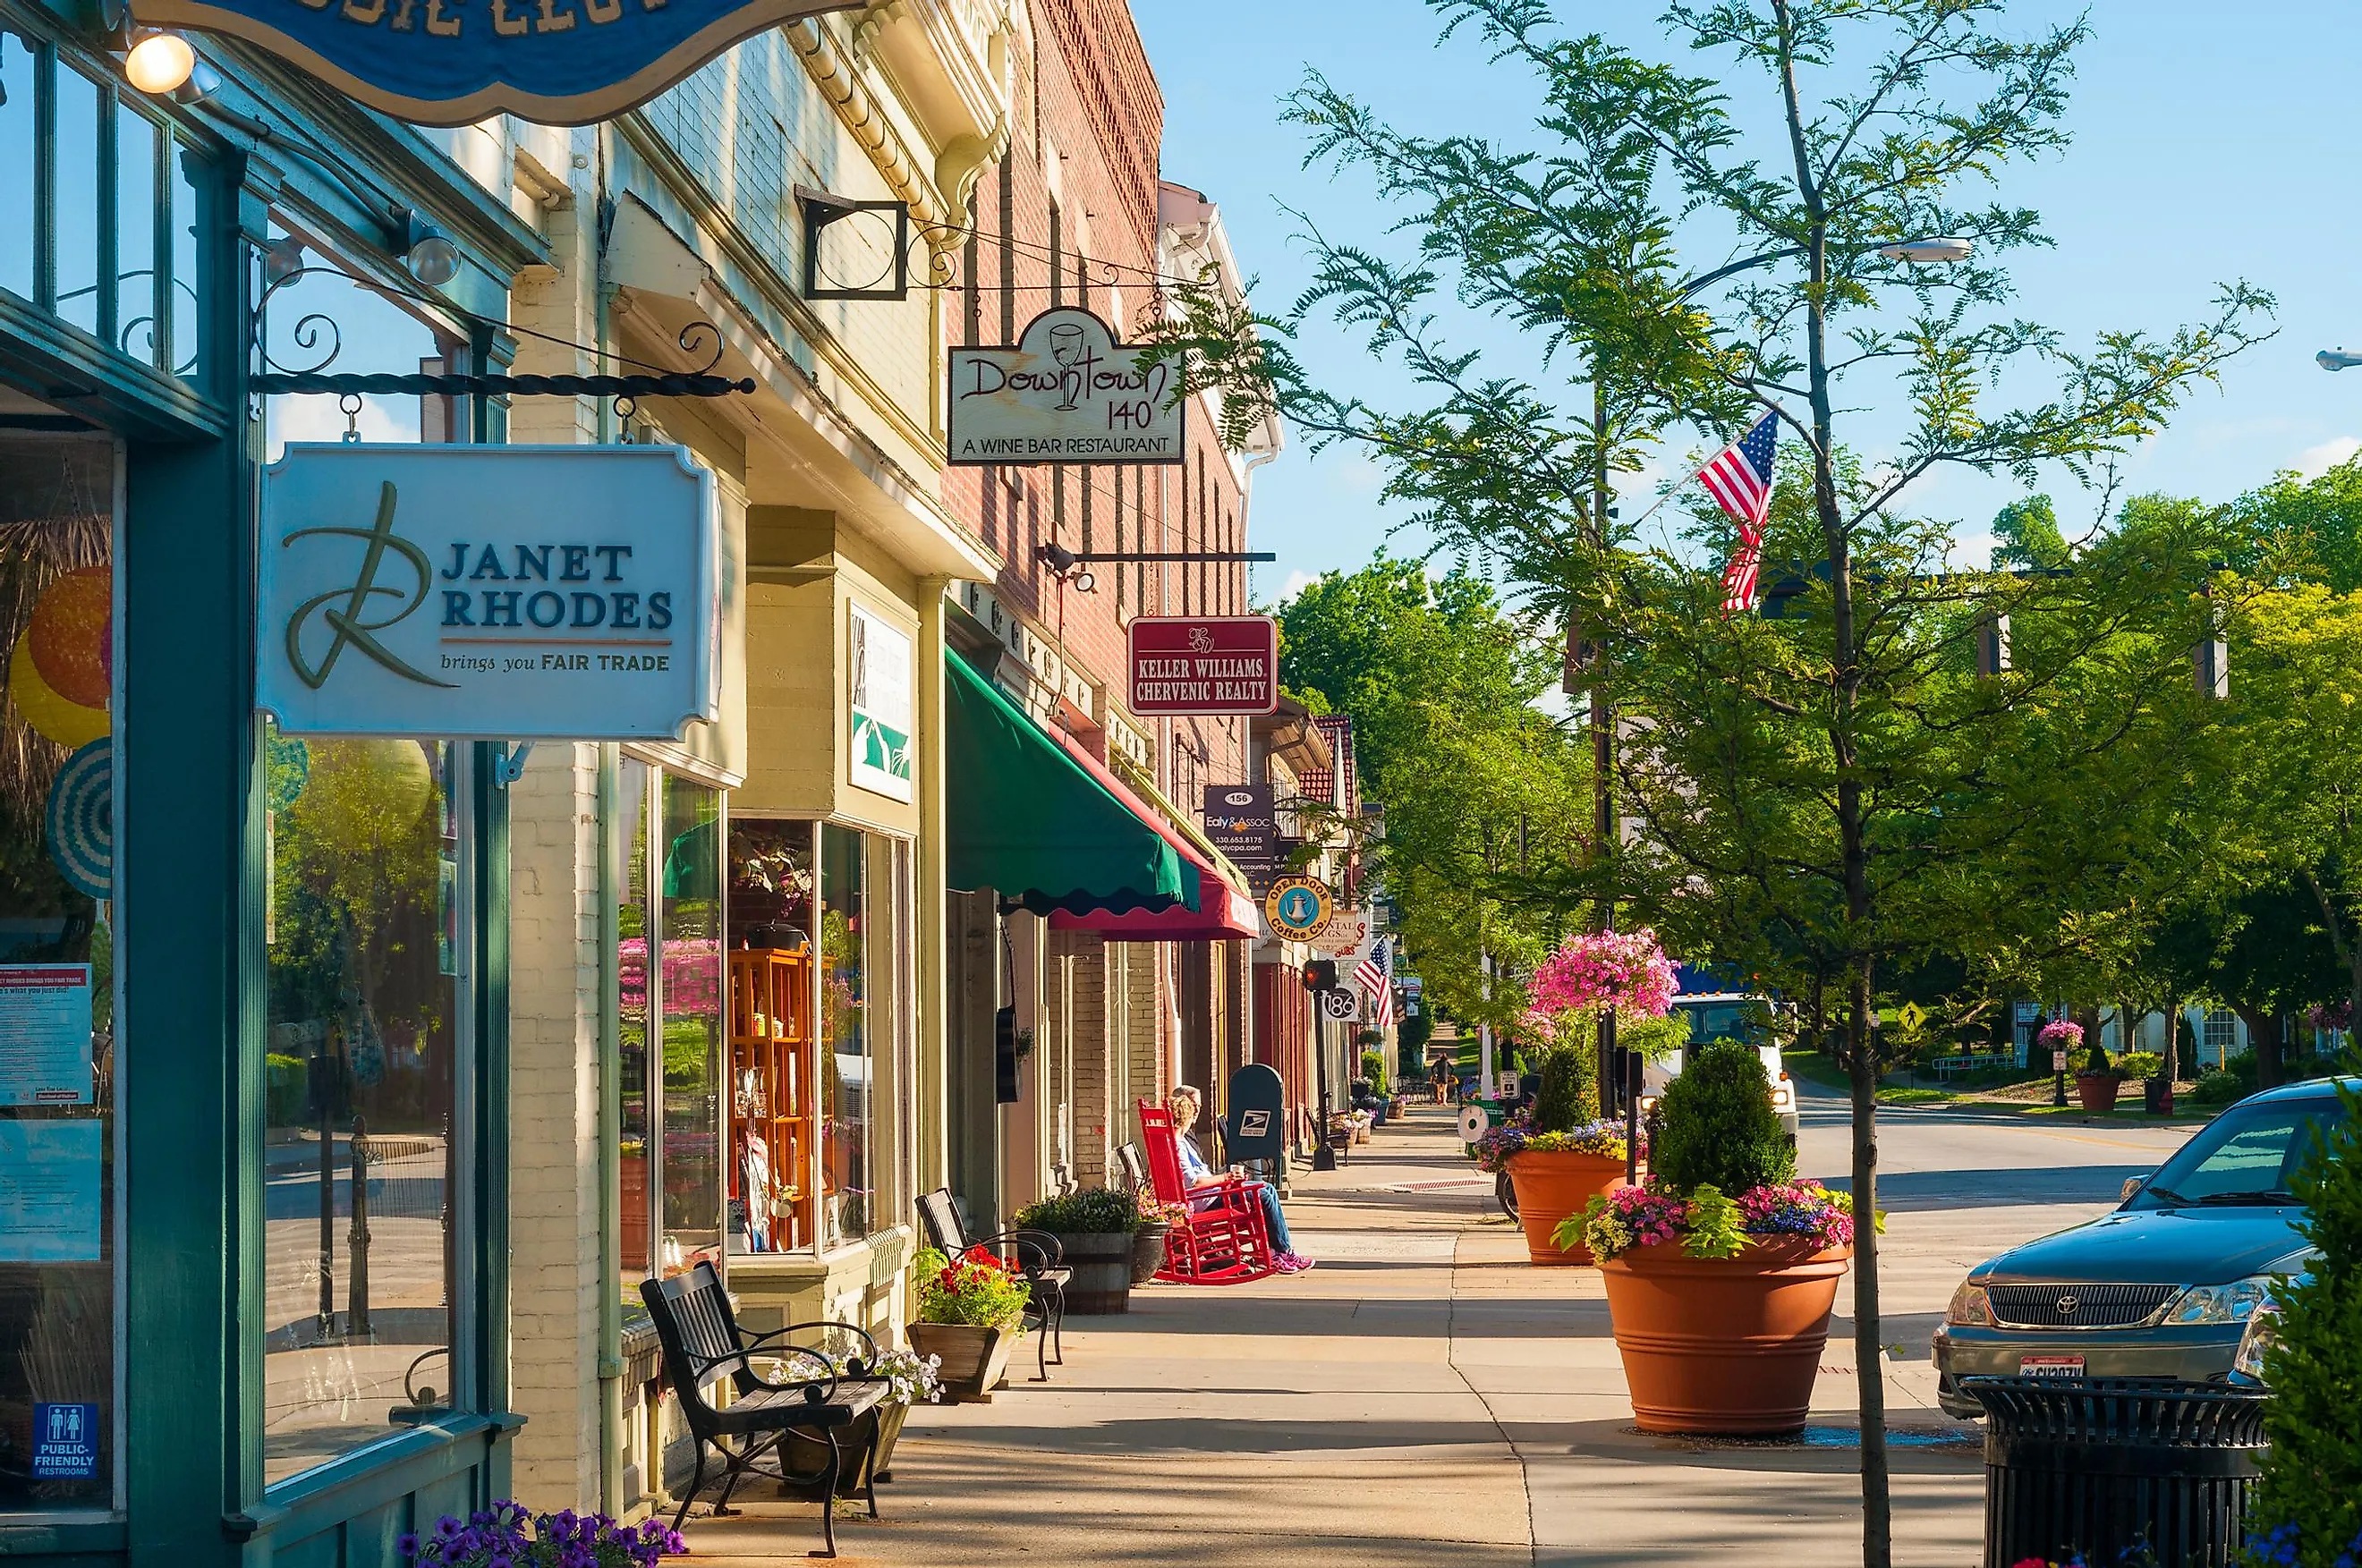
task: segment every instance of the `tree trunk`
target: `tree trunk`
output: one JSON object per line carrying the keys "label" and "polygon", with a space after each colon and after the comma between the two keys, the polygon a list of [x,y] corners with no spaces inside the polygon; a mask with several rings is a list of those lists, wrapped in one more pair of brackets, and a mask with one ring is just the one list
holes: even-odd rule
{"label": "tree trunk", "polygon": [[2242,1006],[2234,1009],[2246,1026],[2257,1066],[2257,1089],[2276,1088],[2285,1080],[2285,1071],[2281,1047],[2279,1020],[2276,1013]]}
{"label": "tree trunk", "polygon": [[2180,1044],[2180,1008],[2179,1002],[2169,1002],[2165,1009],[2165,1051],[2168,1078],[2180,1082],[2184,1077]]}
{"label": "tree trunk", "polygon": [[1855,1306],[1860,1412],[1864,1568],[1892,1568],[1892,1504],[1886,1435],[1876,1226],[1876,1063],[1871,1038],[1872,958],[1866,946],[1875,940],[1867,818],[1855,722],[1863,679],[1849,562],[1849,532],[1838,496],[1827,319],[1829,214],[1814,170],[1795,72],[1796,25],[1791,0],[1772,0],[1784,117],[1805,229],[1806,270],[1805,370],[1812,421],[1810,449],[1814,470],[1814,505],[1827,553],[1830,588],[1832,677],[1827,719],[1847,919],[1848,1030],[1852,1107],[1852,1185],[1856,1208]]}

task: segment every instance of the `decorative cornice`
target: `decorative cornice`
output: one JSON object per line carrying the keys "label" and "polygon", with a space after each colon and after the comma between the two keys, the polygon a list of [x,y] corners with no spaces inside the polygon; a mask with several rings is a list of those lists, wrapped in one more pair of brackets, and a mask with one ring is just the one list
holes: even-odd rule
{"label": "decorative cornice", "polygon": [[839,119],[866,149],[895,196],[906,203],[932,250],[941,254],[952,248],[956,226],[928,170],[922,172],[875,93],[860,79],[860,69],[831,29],[813,18],[788,24],[781,31],[803,63],[808,73],[836,111]]}

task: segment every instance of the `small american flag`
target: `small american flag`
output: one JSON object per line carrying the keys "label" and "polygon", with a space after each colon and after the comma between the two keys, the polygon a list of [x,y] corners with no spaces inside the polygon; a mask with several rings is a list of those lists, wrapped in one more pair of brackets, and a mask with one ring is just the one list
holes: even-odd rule
{"label": "small american flag", "polygon": [[1738,524],[1739,544],[1722,577],[1724,614],[1746,613],[1754,604],[1760,570],[1762,529],[1772,494],[1778,413],[1769,411],[1738,441],[1708,463],[1697,476],[1722,509]]}
{"label": "small american flag", "polygon": [[1372,1003],[1374,1025],[1380,1028],[1390,1027],[1394,1022],[1394,1011],[1391,957],[1388,938],[1379,938],[1373,942],[1369,953],[1361,959],[1354,972],[1354,981]]}

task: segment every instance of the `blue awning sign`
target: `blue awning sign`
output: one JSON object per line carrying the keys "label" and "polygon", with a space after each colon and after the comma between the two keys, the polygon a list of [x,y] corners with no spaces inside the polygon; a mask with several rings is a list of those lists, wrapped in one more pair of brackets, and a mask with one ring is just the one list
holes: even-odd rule
{"label": "blue awning sign", "polygon": [[135,19],[143,26],[190,28],[234,36],[297,64],[357,100],[400,118],[429,126],[461,126],[505,112],[549,125],[580,125],[613,117],[665,92],[732,45],[779,25],[822,12],[861,8],[855,0],[134,0]]}

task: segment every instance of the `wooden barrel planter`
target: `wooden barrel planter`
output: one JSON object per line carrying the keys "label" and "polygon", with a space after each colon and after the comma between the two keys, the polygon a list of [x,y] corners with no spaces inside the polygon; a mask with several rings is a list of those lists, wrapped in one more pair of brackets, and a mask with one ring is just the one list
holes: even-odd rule
{"label": "wooden barrel planter", "polygon": [[1517,1192],[1518,1216],[1526,1239],[1530,1263],[1540,1266],[1587,1266],[1594,1261],[1588,1247],[1579,1243],[1572,1249],[1562,1249],[1552,1236],[1562,1220],[1583,1213],[1591,1199],[1623,1184],[1627,1164],[1621,1159],[1595,1154],[1525,1150],[1510,1157],[1507,1169]]}
{"label": "wooden barrel planter", "polygon": [[1837,1291],[1852,1248],[1817,1249],[1805,1237],[1758,1237],[1733,1259],[1690,1259],[1677,1242],[1634,1247],[1601,1265],[1615,1333],[1639,1427],[1648,1432],[1768,1435],[1796,1432],[1805,1427]]}
{"label": "wooden barrel planter", "polygon": [[1135,1287],[1149,1284],[1164,1264],[1170,1225],[1160,1223],[1144,1223],[1133,1235],[1131,1269],[1131,1284]]}
{"label": "wooden barrel planter", "polygon": [[940,1358],[939,1376],[945,1403],[991,1402],[992,1391],[1005,1380],[1007,1363],[1021,1332],[1018,1321],[999,1326],[913,1322],[907,1329],[912,1350],[922,1357],[933,1355]]}
{"label": "wooden barrel planter", "polygon": [[1135,1231],[1056,1234],[1065,1265],[1073,1272],[1064,1289],[1065,1310],[1070,1315],[1105,1315],[1127,1313],[1134,1272]]}

